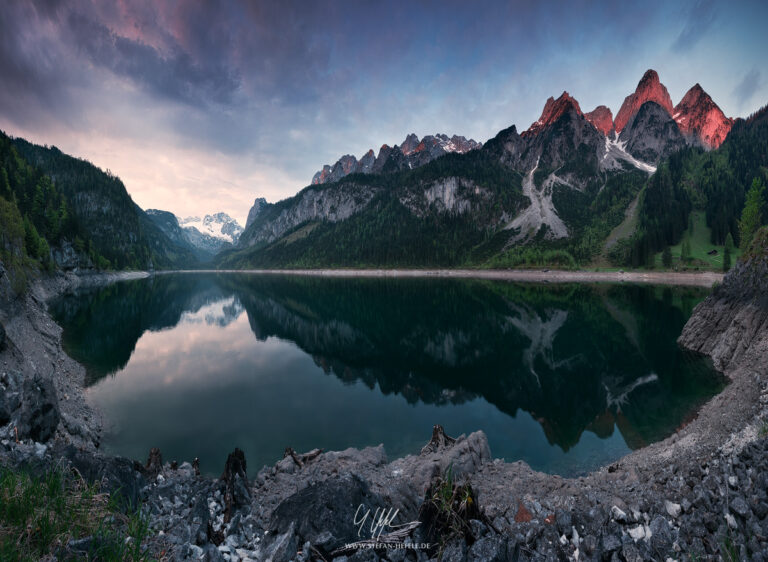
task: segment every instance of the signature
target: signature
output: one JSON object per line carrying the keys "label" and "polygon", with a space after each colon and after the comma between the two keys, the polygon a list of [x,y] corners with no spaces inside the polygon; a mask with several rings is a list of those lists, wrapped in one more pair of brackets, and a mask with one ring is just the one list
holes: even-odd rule
{"label": "signature", "polygon": [[376,508],[373,514],[361,503],[354,515],[354,523],[358,528],[358,536],[361,537],[365,526],[369,521],[370,539],[378,539],[385,529],[395,529],[403,526],[392,524],[399,512],[399,509],[392,509]]}

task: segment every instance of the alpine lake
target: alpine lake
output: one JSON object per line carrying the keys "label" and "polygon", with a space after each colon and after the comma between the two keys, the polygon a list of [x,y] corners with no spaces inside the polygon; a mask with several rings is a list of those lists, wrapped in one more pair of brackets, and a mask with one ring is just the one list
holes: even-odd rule
{"label": "alpine lake", "polygon": [[50,303],[50,312],[63,328],[64,349],[87,368],[87,398],[103,413],[106,423],[101,447],[108,452],[144,461],[151,447],[159,447],[165,460],[191,461],[198,456],[203,473],[218,476],[228,453],[238,446],[245,452],[250,473],[279,461],[288,445],[300,453],[317,447],[327,450],[384,445],[389,459],[419,452],[430,438],[433,424],[441,424],[450,436],[484,430],[494,458],[525,461],[534,469],[566,476],[583,474],[673,433],[694,418],[699,407],[723,388],[726,381],[705,358],[682,351],[675,341],[695,305],[707,295],[707,289],[616,284],[534,284],[456,279],[331,278],[239,273],[162,274],[68,294]]}

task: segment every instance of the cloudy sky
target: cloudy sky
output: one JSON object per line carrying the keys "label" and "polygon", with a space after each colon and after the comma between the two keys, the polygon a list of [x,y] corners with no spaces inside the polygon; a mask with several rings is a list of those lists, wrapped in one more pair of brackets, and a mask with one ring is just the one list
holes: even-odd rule
{"label": "cloudy sky", "polygon": [[569,1],[565,2],[337,1],[61,0],[3,0],[0,9],[0,130],[59,148],[121,176],[134,200],[144,208],[162,208],[184,216],[225,211],[243,222],[254,197],[263,196],[272,201],[292,195],[310,182],[313,172],[344,154],[361,155],[368,149],[401,142],[408,132],[461,134],[483,141],[513,123],[522,131],[538,118],[546,98],[568,90],[586,111],[605,103],[615,112],[648,67],[656,69],[676,104],[690,86],[698,81],[729,116],[745,116],[768,103],[768,2],[750,2],[613,2]]}

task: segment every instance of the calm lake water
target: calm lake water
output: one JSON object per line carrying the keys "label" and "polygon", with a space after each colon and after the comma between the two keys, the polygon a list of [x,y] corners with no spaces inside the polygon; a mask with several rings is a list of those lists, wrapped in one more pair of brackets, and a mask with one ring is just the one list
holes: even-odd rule
{"label": "calm lake water", "polygon": [[487,434],[493,457],[525,461],[536,469],[568,476],[583,473],[666,436],[691,419],[699,406],[723,388],[724,380],[705,359],[681,352],[675,341],[694,306],[707,294],[700,289],[617,285],[542,285],[487,281],[419,279],[332,279],[284,276],[210,273],[161,275],[65,296],[51,304],[51,312],[63,327],[66,352],[87,367],[90,400],[103,411],[108,422],[102,445],[106,451],[145,461],[150,447],[159,446],[166,461],[200,459],[203,472],[220,474],[227,454],[237,445],[246,452],[250,473],[279,460],[288,445],[301,452],[317,447],[329,450],[384,444],[390,459],[417,452],[430,438],[432,425],[440,422],[451,436],[481,429]]}

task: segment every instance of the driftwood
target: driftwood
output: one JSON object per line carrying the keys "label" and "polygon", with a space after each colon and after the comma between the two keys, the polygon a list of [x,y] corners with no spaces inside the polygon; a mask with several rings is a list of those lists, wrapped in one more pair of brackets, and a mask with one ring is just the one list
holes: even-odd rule
{"label": "driftwood", "polygon": [[229,454],[226,462],[224,471],[220,479],[224,482],[225,487],[224,494],[224,502],[225,506],[224,521],[228,523],[236,509],[246,504],[250,498],[250,493],[248,488],[247,471],[245,456],[243,451],[236,447],[233,452]]}
{"label": "driftwood", "polygon": [[433,426],[433,431],[431,439],[422,449],[420,454],[422,455],[436,452],[442,448],[452,446],[456,441],[456,439],[451,437],[446,434],[442,426],[438,424]]}
{"label": "driftwood", "polygon": [[142,474],[151,478],[155,478],[162,470],[163,465],[161,452],[156,446],[150,449],[148,460],[144,466],[139,461],[134,461],[134,469]]}
{"label": "driftwood", "polygon": [[290,447],[286,447],[284,454],[284,458],[291,457],[295,463],[299,468],[303,468],[306,463],[318,457],[323,451],[322,449],[314,449],[306,453],[300,455],[296,453],[294,449]]}
{"label": "driftwood", "polygon": [[380,536],[376,538],[367,539],[348,544],[331,552],[331,557],[334,558],[338,556],[355,552],[364,549],[383,549],[388,548],[388,545],[395,545],[403,543],[410,534],[412,530],[421,525],[421,521],[414,521],[403,525],[391,532]]}

